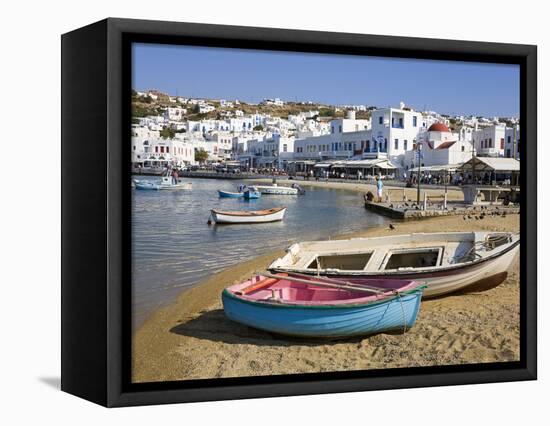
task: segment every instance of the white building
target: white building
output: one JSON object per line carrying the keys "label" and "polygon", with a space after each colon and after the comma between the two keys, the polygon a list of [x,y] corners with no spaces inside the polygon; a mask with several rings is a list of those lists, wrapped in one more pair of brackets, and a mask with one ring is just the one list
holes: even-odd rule
{"label": "white building", "polygon": [[504,156],[505,150],[505,136],[506,129],[505,124],[499,123],[477,130],[473,132],[473,138],[476,150],[478,155],[483,156],[501,157]]}
{"label": "white building", "polygon": [[268,98],[266,99],[264,99],[262,103],[265,105],[282,106],[284,106],[284,102],[281,99],[277,98],[272,99]]}
{"label": "white building", "polygon": [[237,157],[240,162],[247,168],[272,168],[285,169],[288,162],[292,160],[294,155],[294,137],[285,137],[278,134],[274,134],[260,139],[255,139],[246,141],[246,151]]}
{"label": "white building", "polygon": [[371,139],[365,148],[365,152],[381,152],[386,153],[388,158],[398,165],[405,166],[404,161],[404,156],[406,152],[412,150],[420,134],[424,133],[426,129],[422,113],[406,108],[402,102],[399,108],[392,108],[380,109],[372,111],[371,116],[372,135]]}
{"label": "white building", "polygon": [[204,113],[208,113],[213,111],[216,109],[213,105],[205,104],[199,104],[199,113],[204,114]]}
{"label": "white building", "polygon": [[193,145],[181,140],[175,139],[152,139],[140,137],[132,137],[132,164],[144,167],[164,167],[168,165],[176,167],[181,167],[194,163],[194,150]]}
{"label": "white building", "polygon": [[214,151],[218,158],[225,160],[230,160],[232,155],[233,145],[233,137],[230,132],[222,131],[218,131],[208,135],[207,140],[214,142],[215,146]]}
{"label": "white building", "polygon": [[505,133],[505,144],[504,157],[509,158],[514,158],[520,161],[520,154],[519,156],[520,150],[519,148],[520,144],[520,132],[519,125],[517,124],[510,128],[506,128]]}
{"label": "white building", "polygon": [[183,120],[185,115],[186,115],[187,111],[185,108],[175,107],[168,107],[164,112],[164,118],[170,121],[179,121]]}
{"label": "white building", "polygon": [[308,161],[306,160],[321,161],[331,159],[348,159],[358,155],[362,156],[367,146],[370,146],[371,133],[369,120],[356,120],[353,112],[349,112],[346,119],[339,119],[331,120],[328,125],[330,133],[318,136],[306,137],[302,139],[296,139],[294,146],[294,159],[298,161]]}
{"label": "white building", "polygon": [[410,150],[405,153],[403,164],[405,170],[418,167],[419,162],[421,166],[440,166],[459,165],[469,161],[472,157],[472,141],[467,139],[461,139],[461,135],[467,136],[469,134],[462,130],[457,133],[452,133],[450,129],[442,122],[432,124],[424,134],[420,136],[417,142],[420,146],[420,154],[416,153],[417,144]]}

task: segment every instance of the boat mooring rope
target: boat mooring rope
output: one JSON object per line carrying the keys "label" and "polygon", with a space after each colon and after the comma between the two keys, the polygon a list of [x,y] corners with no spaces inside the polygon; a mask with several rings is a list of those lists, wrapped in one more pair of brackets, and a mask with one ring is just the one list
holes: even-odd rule
{"label": "boat mooring rope", "polygon": [[503,244],[509,243],[511,240],[511,236],[508,234],[490,234],[486,236],[485,241],[475,241],[470,249],[461,256],[453,258],[453,263],[460,263],[468,261],[472,261],[482,256],[475,251],[479,249],[491,250]]}
{"label": "boat mooring rope", "polygon": [[397,296],[399,300],[401,308],[403,320],[403,333],[406,333],[407,329],[406,323],[406,319],[405,312],[401,295],[399,291],[396,291]]}

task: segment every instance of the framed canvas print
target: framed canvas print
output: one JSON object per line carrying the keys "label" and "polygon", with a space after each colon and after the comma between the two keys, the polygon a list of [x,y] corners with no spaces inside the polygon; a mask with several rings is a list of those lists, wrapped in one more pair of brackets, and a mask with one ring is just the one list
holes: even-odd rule
{"label": "framed canvas print", "polygon": [[536,379],[536,46],[117,19],[107,19],[62,36],[62,390],[107,406],[119,406]]}

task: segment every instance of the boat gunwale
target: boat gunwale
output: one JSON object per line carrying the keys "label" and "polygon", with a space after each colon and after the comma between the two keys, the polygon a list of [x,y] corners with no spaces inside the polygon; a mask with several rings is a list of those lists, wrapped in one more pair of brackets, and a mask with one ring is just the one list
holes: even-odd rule
{"label": "boat gunwale", "polygon": [[318,305],[291,304],[279,301],[275,302],[267,300],[253,300],[245,299],[225,288],[222,292],[222,296],[227,296],[238,301],[252,305],[270,308],[281,308],[304,309],[341,309],[354,308],[369,307],[390,302],[403,296],[406,296],[418,293],[422,296],[422,294],[427,285],[423,283],[419,283],[419,285],[411,289],[394,293],[379,299],[365,302],[355,303],[330,304]]}
{"label": "boat gunwale", "polygon": [[213,209],[211,209],[211,212],[217,215],[233,216],[238,217],[257,217],[273,215],[282,211],[286,209],[286,207],[282,207],[276,208],[267,209],[252,211],[224,211]]}
{"label": "boat gunwale", "polygon": [[235,196],[239,196],[239,197],[244,195],[244,192],[235,192],[222,190],[218,190],[218,193],[221,194],[229,194]]}
{"label": "boat gunwale", "polygon": [[312,274],[320,273],[324,275],[351,276],[401,276],[425,274],[439,274],[466,267],[476,266],[487,261],[493,260],[507,253],[520,244],[520,238],[510,243],[507,247],[496,253],[480,259],[476,259],[468,262],[464,262],[446,266],[440,266],[402,270],[378,270],[374,271],[354,270],[339,270],[335,269],[323,270],[319,270],[306,268],[274,267],[269,266],[267,270],[281,272],[295,272],[300,271],[301,273]]}

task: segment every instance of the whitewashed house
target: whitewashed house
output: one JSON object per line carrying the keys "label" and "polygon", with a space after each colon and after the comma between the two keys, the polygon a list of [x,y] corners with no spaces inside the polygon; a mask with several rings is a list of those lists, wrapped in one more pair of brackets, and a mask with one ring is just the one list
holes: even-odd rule
{"label": "whitewashed house", "polygon": [[519,150],[520,144],[520,133],[519,124],[515,124],[512,128],[506,128],[505,133],[505,144],[504,157],[509,158],[514,158],[520,160]]}
{"label": "whitewashed house", "polygon": [[473,131],[473,138],[477,154],[481,156],[503,157],[505,152],[505,147],[506,127],[504,123],[499,123],[477,130]]}
{"label": "whitewashed house", "polygon": [[273,134],[260,139],[254,139],[246,141],[246,151],[236,158],[247,168],[270,168],[285,169],[288,162],[293,159],[294,143],[294,137],[286,137],[279,134]]}
{"label": "whitewashed house", "polygon": [[168,107],[164,112],[164,117],[166,120],[173,121],[179,121],[183,120],[187,112],[187,109],[178,107]]}
{"label": "whitewashed house", "polygon": [[213,111],[216,109],[213,105],[207,104],[199,104],[199,113],[204,114],[204,113],[208,113]]}
{"label": "whitewashed house", "polygon": [[154,139],[139,137],[132,137],[132,162],[134,166],[147,167],[164,167],[168,166],[177,167],[182,167],[194,163],[194,150],[192,145],[184,141],[176,139],[164,139],[160,138]]}
{"label": "whitewashed house", "polygon": [[265,98],[262,103],[265,105],[282,106],[284,106],[284,101],[278,98],[270,99],[272,98]]}
{"label": "whitewashed house", "polygon": [[420,134],[426,132],[425,122],[421,113],[405,107],[402,102],[399,108],[392,108],[380,109],[372,111],[371,116],[372,136],[365,148],[365,153],[374,152],[381,152],[386,154],[389,159],[396,164],[404,166],[404,156],[406,152],[412,150]]}
{"label": "whitewashed house", "polygon": [[426,132],[419,136],[417,143],[421,153],[415,153],[417,145],[405,153],[403,163],[405,171],[406,170],[420,166],[424,167],[429,166],[437,166],[442,167],[459,165],[471,160],[473,153],[473,147],[471,139],[461,138],[461,136],[468,137],[468,132],[462,130],[457,133],[453,133],[444,123],[433,123]]}
{"label": "whitewashed house", "polygon": [[312,161],[321,161],[331,159],[348,159],[358,155],[362,156],[367,146],[370,146],[370,141],[372,133],[369,120],[356,120],[354,111],[349,111],[346,119],[339,119],[331,120],[328,124],[329,133],[323,135],[307,137],[301,139],[297,139],[294,144],[294,158],[297,162]]}

